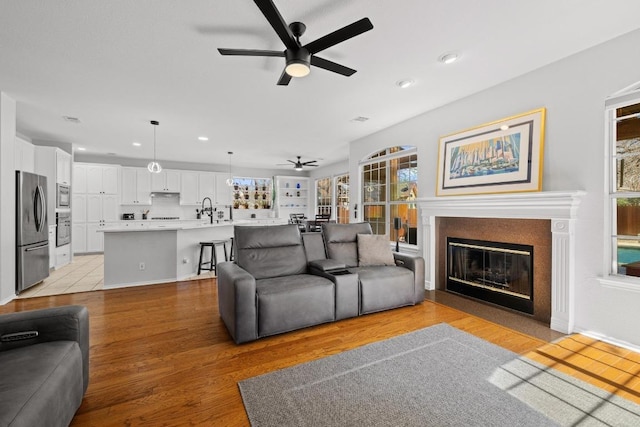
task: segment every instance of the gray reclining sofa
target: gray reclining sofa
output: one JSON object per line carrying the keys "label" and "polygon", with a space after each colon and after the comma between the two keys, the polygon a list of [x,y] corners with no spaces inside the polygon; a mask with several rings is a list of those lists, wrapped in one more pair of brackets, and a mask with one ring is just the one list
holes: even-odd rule
{"label": "gray reclining sofa", "polygon": [[295,224],[272,226],[236,226],[234,232],[236,256],[235,262],[226,262],[218,264],[218,298],[220,315],[234,341],[241,343],[310,326],[383,310],[420,303],[424,300],[424,260],[420,257],[403,254],[393,253],[391,265],[359,265],[358,234],[372,235],[369,223],[352,224],[323,224],[323,233],[301,233]]}
{"label": "gray reclining sofa", "polygon": [[80,406],[89,383],[89,320],[87,308],[81,306],[65,306],[0,315],[0,426],[24,427],[39,426],[68,426]]}

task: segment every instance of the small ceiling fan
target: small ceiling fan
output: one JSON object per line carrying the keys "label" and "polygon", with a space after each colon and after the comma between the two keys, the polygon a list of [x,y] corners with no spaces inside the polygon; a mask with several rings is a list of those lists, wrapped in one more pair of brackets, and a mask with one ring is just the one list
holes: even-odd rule
{"label": "small ceiling fan", "polygon": [[[319,165],[313,163],[317,163],[317,160],[313,160],[304,162],[301,162],[301,156],[295,156],[298,157],[296,161],[291,160],[287,160],[287,162],[291,162],[294,166],[294,170],[298,171],[302,171],[305,166],[312,167],[318,167]],[[277,164],[280,165],[288,165],[288,163],[283,163],[281,164]]]}
{"label": "small ceiling fan", "polygon": [[272,0],[253,0],[287,48],[283,51],[246,49],[233,49],[217,48],[222,55],[274,57],[285,57],[286,65],[277,83],[279,85],[288,85],[292,77],[303,77],[309,74],[311,65],[346,76],[351,76],[356,70],[316,56],[317,53],[372,29],[373,25],[368,18],[364,18],[306,44],[302,46],[299,39],[304,33],[307,27],[301,22],[293,22],[287,25]]}

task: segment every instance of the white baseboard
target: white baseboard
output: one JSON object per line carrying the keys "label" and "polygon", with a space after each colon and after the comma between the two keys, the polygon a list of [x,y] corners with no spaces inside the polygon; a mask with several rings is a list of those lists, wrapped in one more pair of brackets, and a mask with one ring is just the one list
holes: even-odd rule
{"label": "white baseboard", "polygon": [[607,343],[639,353],[640,353],[640,346],[624,341],[613,338],[592,331],[576,330],[574,331],[588,337],[602,341]]}

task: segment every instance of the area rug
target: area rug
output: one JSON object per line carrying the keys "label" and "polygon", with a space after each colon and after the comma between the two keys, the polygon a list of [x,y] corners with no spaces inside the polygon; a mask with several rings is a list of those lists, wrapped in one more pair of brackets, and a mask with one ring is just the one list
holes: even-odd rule
{"label": "area rug", "polygon": [[[251,426],[507,426],[640,425],[640,407],[624,399],[613,397],[592,386],[522,358],[516,354],[445,324],[434,326],[293,367],[241,381],[239,386]],[[571,387],[579,388],[582,392],[571,391]]]}

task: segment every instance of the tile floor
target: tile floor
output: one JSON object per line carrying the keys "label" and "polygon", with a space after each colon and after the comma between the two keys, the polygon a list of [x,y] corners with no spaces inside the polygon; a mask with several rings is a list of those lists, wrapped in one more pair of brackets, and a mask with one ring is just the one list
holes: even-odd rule
{"label": "tile floor", "polygon": [[72,263],[55,270],[50,271],[50,276],[41,283],[30,288],[19,294],[18,298],[24,298],[55,295],[88,291],[99,290],[103,289],[103,278],[104,258],[102,254],[90,255],[74,256]]}
{"label": "tile floor", "polygon": [[[72,294],[78,292],[96,291],[101,290],[104,283],[104,254],[96,254],[94,255],[74,255],[71,263],[50,272],[48,277],[38,284],[21,293],[17,298],[28,298],[67,294]],[[204,271],[198,276],[194,276],[187,279],[188,280],[210,279],[216,277],[212,271]]]}

